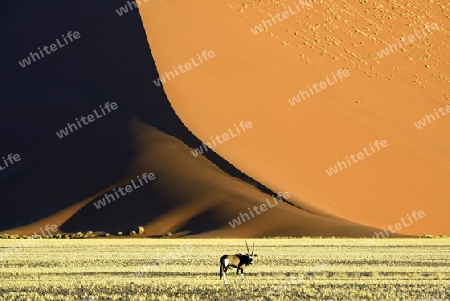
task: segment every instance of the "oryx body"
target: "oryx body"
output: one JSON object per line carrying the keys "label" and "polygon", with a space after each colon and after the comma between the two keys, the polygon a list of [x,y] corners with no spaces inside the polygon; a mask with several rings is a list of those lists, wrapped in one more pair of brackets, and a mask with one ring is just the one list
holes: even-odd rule
{"label": "oryx body", "polygon": [[[247,249],[249,253],[245,254],[240,253],[233,255],[223,255],[220,259],[220,279],[224,278],[224,283],[227,284],[226,277],[226,273],[229,267],[233,267],[237,269],[235,282],[238,278],[239,272],[241,272],[242,281],[244,281],[244,275],[243,270],[247,267],[253,264],[253,257],[257,257],[257,253],[253,255],[253,249],[251,255],[247,244]],[[253,247],[254,249],[254,244]]]}

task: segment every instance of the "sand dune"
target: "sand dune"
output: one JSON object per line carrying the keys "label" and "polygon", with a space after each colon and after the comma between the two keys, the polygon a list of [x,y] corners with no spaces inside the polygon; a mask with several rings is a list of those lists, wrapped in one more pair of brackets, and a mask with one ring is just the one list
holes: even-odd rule
{"label": "sand dune", "polygon": [[[244,2],[234,0],[214,2],[142,1],[139,7],[150,50],[137,15],[115,16],[101,7],[79,30],[84,38],[70,49],[72,65],[60,63],[58,54],[30,66],[21,78],[28,89],[14,88],[12,99],[27,99],[26,108],[35,114],[22,114],[23,103],[12,102],[5,107],[6,116],[0,120],[3,126],[27,133],[31,138],[8,133],[4,143],[21,154],[21,163],[1,175],[0,198],[11,203],[11,211],[4,211],[0,224],[1,233],[31,234],[47,224],[56,224],[62,232],[93,231],[127,231],[138,225],[146,226],[146,236],[159,236],[170,231],[179,236],[217,237],[314,236],[372,237],[377,230],[398,224],[401,229],[389,235],[449,234],[448,180],[450,175],[450,137],[446,134],[450,121],[439,109],[450,105],[449,76],[445,67],[449,61],[450,6],[442,1],[408,3],[384,2],[350,4],[346,2],[314,2],[308,7],[285,1],[266,1]],[[117,98],[119,108],[116,112],[60,141],[51,134],[62,125],[104,103]],[[103,205],[105,194],[114,194],[145,174],[154,173],[156,178]],[[49,68],[54,70],[46,80],[62,90],[54,90],[57,95],[50,99],[50,88],[35,81]],[[84,95],[77,71],[82,73],[87,87],[97,87]],[[276,204],[270,194],[289,193],[290,197]],[[36,99],[49,99],[45,105],[28,100],[30,91]],[[72,91],[66,105],[60,104],[60,95]],[[106,27],[92,25],[95,20],[108,20]],[[95,27],[97,31],[95,38],[83,34]],[[37,8],[29,7],[25,12],[31,16]],[[407,36],[409,45],[398,40]],[[96,58],[88,64],[86,57]]]}
{"label": "sand dune", "polygon": [[[190,148],[176,138],[135,120],[131,123],[130,128],[134,138],[134,146],[138,151],[121,181],[115,183],[97,195],[39,221],[13,230],[17,234],[29,234],[31,229],[38,229],[48,224],[57,224],[62,232],[93,231],[127,231],[140,223],[147,229],[145,235],[150,237],[159,236],[170,231],[179,236],[187,235],[201,237],[258,237],[283,235],[288,236],[342,236],[371,237],[376,229],[365,227],[322,213],[314,208],[302,209],[292,206],[290,202],[302,204],[299,200],[288,199],[289,203],[281,201],[277,203],[268,195],[263,193],[253,186],[239,179],[230,176],[204,157],[196,158],[189,153]],[[157,176],[152,182],[142,186],[125,196],[116,199],[98,208],[94,204],[107,193],[113,194],[113,190],[130,182],[145,172],[152,172]],[[249,213],[249,208],[266,204],[265,211]],[[240,217],[240,213],[248,216],[237,225],[233,220]]]}
{"label": "sand dune", "polygon": [[[414,123],[450,103],[449,86],[450,81],[446,66],[449,61],[449,5],[442,0],[425,4],[419,1],[407,4],[379,1],[375,3],[317,2],[255,35],[250,29],[294,6],[288,1],[264,1],[246,2],[232,1],[208,3],[197,1],[187,4],[182,1],[155,1],[143,4],[140,10],[160,75],[196,58],[204,51],[214,51],[214,58],[166,82],[164,90],[176,112],[191,131],[204,141],[210,141],[212,136],[219,135],[243,120],[252,122],[253,129],[216,147],[215,151],[247,174],[275,190],[289,191],[297,199],[334,215],[365,225],[380,228],[397,223],[415,210],[424,212],[426,216],[399,231],[408,234],[449,234],[448,180],[450,175],[450,137],[445,133],[450,124],[450,117],[444,116],[418,130]],[[368,147],[376,141],[386,140],[388,146],[331,176],[324,171]],[[380,59],[376,53],[403,37],[414,33],[416,29],[422,37]],[[327,76],[333,84],[293,105],[288,102],[301,91],[325,81]],[[332,80],[339,70],[348,70],[350,75],[337,82]],[[439,29],[420,34],[425,25],[434,21]]]}

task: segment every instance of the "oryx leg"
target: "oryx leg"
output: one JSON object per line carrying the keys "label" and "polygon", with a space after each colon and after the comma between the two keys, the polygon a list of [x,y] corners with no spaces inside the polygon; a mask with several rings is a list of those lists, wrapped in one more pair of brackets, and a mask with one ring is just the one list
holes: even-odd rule
{"label": "oryx leg", "polygon": [[239,282],[238,281],[238,277],[240,268],[238,267],[237,266],[236,278],[235,279],[235,283]]}
{"label": "oryx leg", "polygon": [[227,284],[228,284],[227,280],[226,279],[226,275],[225,271],[223,271],[223,275],[224,283]]}
{"label": "oryx leg", "polygon": [[226,279],[226,273],[228,269],[228,266],[226,266],[223,270],[224,283],[227,284],[228,284],[227,280]]}
{"label": "oryx leg", "polygon": [[227,285],[226,277],[226,273],[228,269],[228,263],[226,259],[224,260],[221,259],[220,264],[220,278],[222,278],[223,277],[225,285],[226,283]]}
{"label": "oryx leg", "polygon": [[243,283],[244,281],[244,276],[243,269],[241,269],[241,277]]}

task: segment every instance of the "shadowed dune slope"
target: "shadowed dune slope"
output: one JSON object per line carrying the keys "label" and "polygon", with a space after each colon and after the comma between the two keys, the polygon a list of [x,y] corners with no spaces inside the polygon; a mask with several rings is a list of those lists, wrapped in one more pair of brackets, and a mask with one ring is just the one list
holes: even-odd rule
{"label": "shadowed dune slope", "polygon": [[[176,112],[189,129],[204,142],[211,142],[212,137],[225,133],[241,121],[251,121],[254,127],[213,148],[217,153],[247,174],[275,190],[289,191],[296,199],[334,215],[364,225],[380,228],[399,223],[414,211],[423,211],[426,216],[402,227],[400,234],[449,234],[450,224],[448,217],[450,213],[448,181],[450,177],[450,115],[440,117],[419,129],[414,124],[450,103],[449,45],[450,19],[450,5],[445,1],[421,2],[383,1],[350,3],[346,1],[314,1],[311,7],[297,8],[293,1],[190,1],[173,0],[142,3],[140,10],[159,73],[165,76],[164,90]],[[176,76],[168,73],[193,59],[199,65]],[[391,44],[412,33],[415,40],[397,51]],[[214,51],[215,56],[199,64],[198,56],[204,51]],[[369,147],[385,139],[385,147],[373,153]],[[369,153],[356,161],[345,161],[363,151],[365,147]],[[390,46],[393,50],[382,57],[376,53]],[[349,76],[336,77],[339,69],[348,70]],[[265,28],[254,34],[251,30],[263,23]],[[334,166],[337,171],[330,176],[327,172]],[[430,30],[431,23],[436,23],[437,29]],[[336,161],[344,162],[339,169]]]}
{"label": "shadowed dune slope", "polygon": [[[401,234],[448,233],[448,193],[450,138],[444,131],[450,124],[450,116],[419,130],[412,124],[448,100],[448,76],[443,66],[448,63],[448,34],[447,7],[438,1],[426,7],[420,3],[390,11],[391,19],[378,18],[381,8],[339,6],[335,3],[320,3],[255,36],[250,30],[269,14],[284,10],[285,2],[249,2],[243,6],[240,1],[214,2],[194,1],[187,3],[180,0],[141,2],[140,10],[146,30],[136,9],[120,18],[115,11],[124,1],[114,0],[108,3],[70,4],[39,3],[27,1],[4,4],[1,34],[5,51],[0,63],[12,69],[0,93],[2,104],[0,128],[9,129],[3,133],[1,156],[18,152],[23,160],[0,173],[0,200],[8,205],[0,213],[0,231],[21,234],[31,234],[47,224],[57,224],[61,231],[126,231],[138,225],[145,225],[149,237],[169,232],[204,237],[320,236],[373,236],[375,229],[394,224],[414,210],[424,210],[427,217],[403,229]],[[421,14],[435,18],[441,29],[404,52],[393,53],[378,63],[374,54],[388,40],[419,25],[409,18]],[[22,69],[16,64],[24,55],[61,35],[60,27],[81,32],[81,40]],[[324,171],[347,155],[356,153],[377,139],[387,139],[389,147],[330,177]],[[293,106],[287,101],[299,91],[340,69],[349,69],[351,76]],[[118,110],[60,139],[54,133],[78,117],[85,116],[107,102],[117,102]],[[250,121],[253,127],[207,152],[205,156],[193,157],[191,150],[214,137],[228,131],[242,121]],[[271,190],[291,193],[291,198],[233,228],[229,222],[267,200]],[[155,174],[156,179],[99,209],[94,205],[102,196],[128,184],[147,171]],[[159,87],[152,82],[176,66],[197,58],[204,50],[216,53],[213,58]],[[361,33],[369,21],[375,24],[379,36],[374,40]],[[406,28],[399,14],[412,9],[406,16],[412,27]]]}
{"label": "shadowed dune slope", "polygon": [[[186,235],[237,237],[277,235],[305,235],[372,236],[374,230],[336,218],[297,198],[287,200],[297,205],[282,203],[232,229],[228,222],[242,214],[249,214],[247,208],[264,203],[271,190],[249,177],[212,151],[195,158],[190,151],[202,143],[186,128],[174,112],[163,90],[152,84],[152,80],[158,76],[137,9],[120,18],[114,11],[124,3],[114,0],[108,3],[70,4],[40,3],[27,1],[3,4],[1,12],[5,26],[0,28],[5,55],[0,57],[1,65],[11,70],[4,89],[0,89],[2,104],[0,128],[9,130],[2,132],[1,157],[10,153],[20,153],[21,161],[0,172],[0,199],[3,205],[0,215],[0,229],[2,233],[31,234],[54,223],[64,232],[87,231],[127,231],[138,225],[145,225],[149,236],[160,235],[170,231]],[[61,34],[60,28],[78,30],[82,36],[80,40],[21,69],[17,61],[36,47],[52,41]],[[155,180],[98,209],[95,205],[104,195],[129,184],[144,172],[156,174]],[[107,103],[116,102],[118,109],[87,125],[75,130],[63,138],[59,138],[55,133],[82,116],[86,116]],[[14,33],[4,28],[15,28]]]}
{"label": "shadowed dune slope", "polygon": [[[253,186],[227,174],[204,157],[193,157],[188,146],[178,139],[141,122],[133,121],[130,126],[136,155],[121,179],[96,196],[87,199],[72,207],[23,228],[14,229],[18,233],[24,233],[29,229],[37,229],[47,224],[58,224],[64,232],[87,231],[122,231],[138,225],[145,225],[147,236],[159,236],[169,231],[183,235],[203,237],[240,237],[289,236],[332,236],[371,237],[376,229],[361,226],[335,217],[319,214],[312,209],[306,211],[281,202],[277,203],[271,198]],[[154,180],[115,200],[98,209],[93,203],[103,197],[105,192],[113,193],[111,189],[130,184],[132,179],[138,184],[136,175],[140,175],[152,172],[157,176]],[[269,198],[272,208],[267,205],[266,211],[258,214],[253,210],[253,218],[248,209],[266,203]],[[248,220],[232,227],[229,222],[238,217],[240,213],[248,215]]]}

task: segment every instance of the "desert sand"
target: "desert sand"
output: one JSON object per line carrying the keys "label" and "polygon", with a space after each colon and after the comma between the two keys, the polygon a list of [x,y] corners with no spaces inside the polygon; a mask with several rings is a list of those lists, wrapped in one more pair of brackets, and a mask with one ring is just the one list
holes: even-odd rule
{"label": "desert sand", "polygon": [[[448,234],[449,222],[450,136],[446,134],[450,124],[450,117],[445,116],[420,129],[415,128],[414,123],[450,103],[448,66],[449,60],[449,23],[450,6],[443,1],[423,2],[417,0],[405,5],[401,2],[351,3],[345,1],[331,2],[318,1],[255,35],[251,29],[279,13],[294,9],[294,2],[284,1],[229,1],[208,2],[156,1],[141,4],[140,11],[159,73],[169,71],[205,50],[213,50],[216,57],[164,84],[164,89],[177,114],[188,128],[204,142],[242,120],[249,120],[254,124],[251,130],[216,147],[216,152],[248,175],[277,191],[289,191],[297,200],[358,224],[379,228],[397,223],[415,210],[424,212],[427,216],[400,230],[405,234]],[[388,147],[331,176],[324,171],[351,154],[355,154],[378,139],[387,141]],[[288,101],[302,90],[329,77],[339,69],[349,70],[350,76],[292,106]],[[376,53],[401,38],[422,30],[427,22],[436,23],[439,29],[382,58]]]}
{"label": "desert sand", "polygon": [[[123,96],[130,102],[111,119],[64,142],[68,149],[79,150],[55,157],[50,156],[56,149],[46,151],[47,163],[30,176],[13,179],[1,198],[18,199],[28,197],[50,200],[47,205],[36,205],[36,214],[26,213],[17,226],[1,229],[2,233],[31,234],[47,224],[56,224],[62,232],[93,231],[126,231],[138,225],[146,226],[145,236],[157,237],[170,231],[178,236],[199,237],[333,236],[372,237],[376,231],[400,224],[400,229],[388,237],[429,234],[450,234],[448,181],[450,177],[450,117],[443,115],[419,129],[414,124],[450,104],[448,64],[449,52],[450,6],[443,1],[402,3],[398,2],[355,3],[315,1],[308,7],[295,8],[296,3],[287,1],[157,1],[141,2],[138,8],[158,74],[145,62],[140,68],[149,68],[145,90],[149,90],[149,101],[136,101],[124,87]],[[156,174],[155,181],[98,210],[93,203],[146,172]],[[235,227],[228,223],[255,206],[260,206],[276,192],[289,192],[289,199]],[[377,53],[413,33],[417,39],[381,58]],[[153,82],[168,72],[173,72],[181,64],[185,69],[159,87]],[[192,151],[203,144],[217,142],[205,155],[193,156]],[[349,165],[330,175],[326,171],[336,165],[338,160]],[[59,118],[59,124],[74,119],[67,108]],[[252,127],[237,134],[237,128],[242,121],[251,123]],[[295,103],[300,91],[309,91],[310,95]],[[434,23],[439,28],[424,34],[425,26]],[[226,134],[233,136],[219,142],[214,137]],[[256,33],[255,28],[265,20],[266,28]],[[422,217],[413,219],[413,213],[423,212]],[[267,20],[283,17],[269,26]],[[57,188],[46,191],[48,183]],[[24,192],[23,185],[30,187],[30,191]]]}

